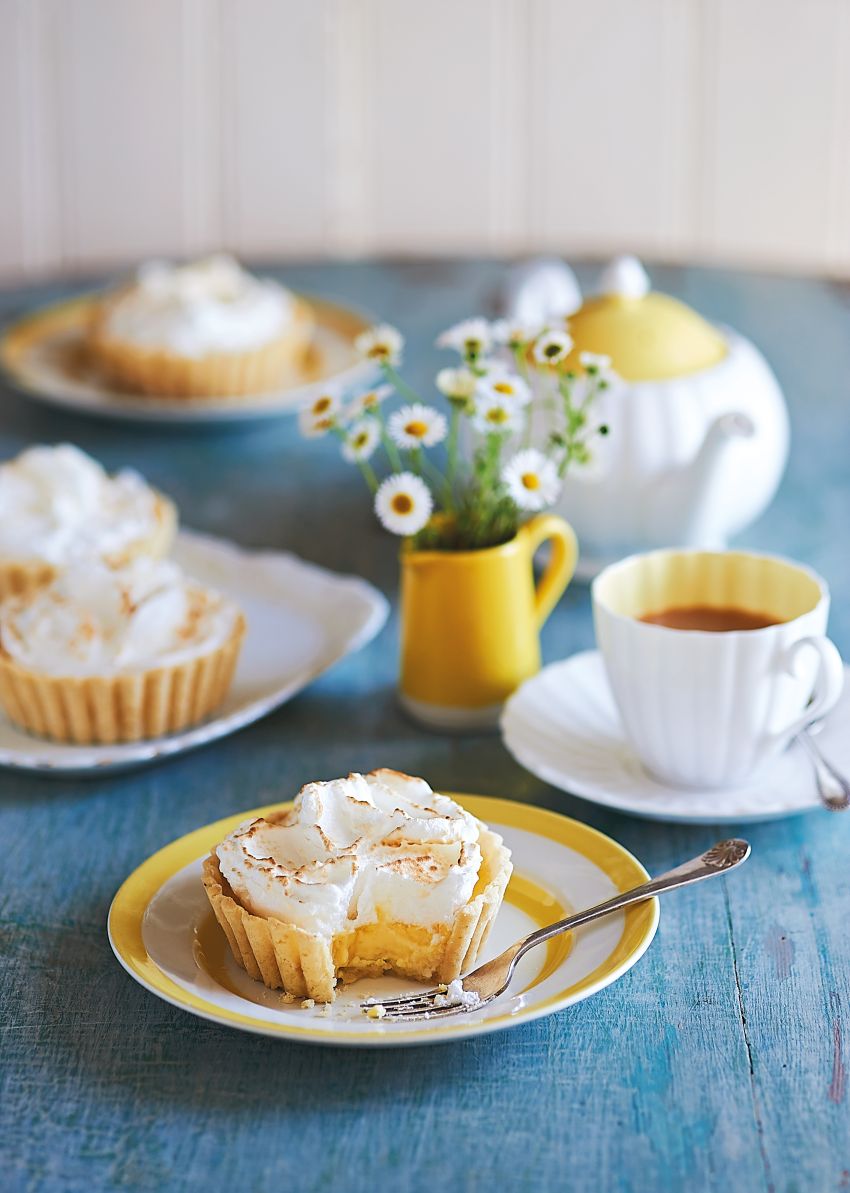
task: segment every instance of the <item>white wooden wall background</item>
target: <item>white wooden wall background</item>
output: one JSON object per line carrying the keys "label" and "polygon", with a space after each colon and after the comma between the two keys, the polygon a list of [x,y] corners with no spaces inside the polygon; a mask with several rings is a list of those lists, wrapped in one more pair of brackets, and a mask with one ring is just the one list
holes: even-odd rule
{"label": "white wooden wall background", "polygon": [[250,257],[503,252],[554,249],[574,254],[629,249],[663,259],[709,259],[850,274],[850,0],[0,0],[0,276],[9,279],[121,262],[156,253],[190,254],[223,245]]}

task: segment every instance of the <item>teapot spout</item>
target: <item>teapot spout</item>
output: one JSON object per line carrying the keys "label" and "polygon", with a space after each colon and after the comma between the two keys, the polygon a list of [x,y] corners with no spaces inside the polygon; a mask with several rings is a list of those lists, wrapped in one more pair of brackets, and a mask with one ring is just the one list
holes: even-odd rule
{"label": "teapot spout", "polygon": [[722,463],[731,444],[737,439],[752,437],[755,433],[755,425],[749,416],[741,412],[729,412],[717,417],[708,428],[703,442],[694,460],[663,480],[655,494],[658,519],[669,527],[671,541],[690,546],[721,547],[725,545],[724,518],[717,515],[728,505],[728,497],[721,488],[723,474]]}

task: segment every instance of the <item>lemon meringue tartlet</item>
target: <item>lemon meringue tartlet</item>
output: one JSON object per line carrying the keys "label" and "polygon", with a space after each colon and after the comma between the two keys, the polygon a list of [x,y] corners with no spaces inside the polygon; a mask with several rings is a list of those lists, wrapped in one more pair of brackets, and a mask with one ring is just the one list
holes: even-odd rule
{"label": "lemon meringue tartlet", "polygon": [[254,277],[229,256],[219,255],[181,266],[152,261],[141,267],[134,282],[105,297],[96,308],[89,334],[89,347],[96,361],[122,388],[147,395],[200,398],[249,395],[271,390],[294,368],[303,362],[315,324],[310,306],[273,280]]}
{"label": "lemon meringue tartlet", "polygon": [[424,780],[384,769],[304,786],[291,806],[271,815],[242,823],[218,845],[203,865],[203,881],[210,903],[238,964],[268,987],[320,1002],[332,1002],[338,979],[346,982],[390,972],[415,980],[450,982],[475,963],[502,902],[511,873],[510,853],[499,836],[445,795],[434,793]]}
{"label": "lemon meringue tartlet", "polygon": [[118,568],[143,555],[162,557],[171,547],[178,518],[173,503],[147,485],[140,475],[125,469],[110,477],[99,463],[71,444],[53,446],[36,446],[0,466],[0,598],[33,591],[56,577],[63,568],[77,562],[90,560]]}
{"label": "lemon meringue tartlet", "polygon": [[245,628],[244,616],[233,602],[185,577],[175,563],[139,558],[123,569],[111,569],[100,563],[75,564],[39,590],[7,598],[0,606],[0,704],[13,723],[34,734],[81,744],[135,741],[174,732],[201,721],[223,701],[231,682]]}

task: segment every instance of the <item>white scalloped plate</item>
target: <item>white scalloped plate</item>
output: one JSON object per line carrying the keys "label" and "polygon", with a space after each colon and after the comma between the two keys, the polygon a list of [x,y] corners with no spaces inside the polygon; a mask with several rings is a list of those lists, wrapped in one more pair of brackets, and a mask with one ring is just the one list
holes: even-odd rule
{"label": "white scalloped plate", "polygon": [[89,775],[141,766],[197,747],[238,730],[285,703],[340,659],[369,642],[381,630],[388,613],[388,602],[374,587],[358,577],[340,576],[288,553],[246,551],[227,541],[183,530],[177,537],[172,557],[191,575],[235,599],[246,614],[247,632],[234,681],[225,703],[213,718],[184,732],[151,741],[105,746],[75,746],[47,741],[22,733],[0,715],[0,766],[59,775]]}
{"label": "white scalloped plate", "polygon": [[[811,765],[800,747],[793,745],[745,784],[720,791],[699,791],[666,787],[647,775],[625,736],[606,677],[602,658],[598,651],[587,651],[546,667],[513,695],[502,712],[501,729],[505,746],[526,769],[550,785],[595,803],[635,816],[662,821],[699,824],[744,823],[772,820],[820,808]],[[850,674],[842,698],[826,719],[817,741],[821,749],[837,768],[850,772]]]}

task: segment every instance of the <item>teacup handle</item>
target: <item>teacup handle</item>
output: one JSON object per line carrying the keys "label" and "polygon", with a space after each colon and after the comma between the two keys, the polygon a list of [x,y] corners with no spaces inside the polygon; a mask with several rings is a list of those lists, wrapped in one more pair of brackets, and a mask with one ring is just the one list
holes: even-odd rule
{"label": "teacup handle", "polygon": [[575,533],[570,525],[563,519],[553,514],[542,514],[534,517],[523,527],[531,559],[544,542],[551,541],[552,549],[550,558],[535,590],[535,608],[538,629],[546,621],[572,577],[578,560],[578,545]]}
{"label": "teacup handle", "polygon": [[783,739],[790,740],[806,727],[824,715],[837,703],[844,687],[844,665],[838,650],[831,640],[823,636],[810,636],[798,640],[790,647],[785,660],[785,669],[793,675],[795,668],[795,661],[802,649],[811,648],[817,651],[819,658],[819,665],[813,697],[802,715],[779,734]]}

